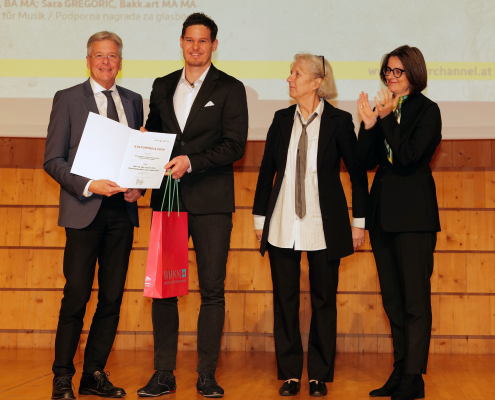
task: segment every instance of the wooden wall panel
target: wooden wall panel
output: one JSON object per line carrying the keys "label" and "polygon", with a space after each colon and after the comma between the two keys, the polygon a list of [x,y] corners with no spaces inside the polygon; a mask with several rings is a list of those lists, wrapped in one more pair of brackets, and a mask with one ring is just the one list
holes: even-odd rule
{"label": "wooden wall panel", "polygon": [[[433,338],[439,340],[447,338],[455,343],[468,338],[488,340],[495,335],[495,271],[494,254],[436,253],[435,258],[436,269],[432,278]],[[54,344],[44,336],[52,333],[56,325],[64,281],[61,273],[63,249],[45,249],[5,248],[0,250],[0,262],[9,267],[1,269],[0,280],[5,284],[0,292],[2,331],[31,332],[30,339],[24,343],[24,347],[39,347],[41,343]],[[269,266],[267,261],[254,252],[232,251],[229,256],[226,286],[226,321],[224,331],[228,339],[224,343],[225,348],[264,350],[264,338],[272,336],[273,318]],[[362,252],[342,260],[338,299],[338,337],[345,337],[344,348],[348,351],[379,351],[379,338],[388,340],[390,333],[388,323],[382,308],[378,282],[371,252]],[[151,335],[151,300],[142,296],[146,250],[135,250],[132,254],[119,328],[120,339],[116,348],[122,349],[135,344],[138,337]],[[195,268],[194,252],[190,251],[191,272],[190,295],[180,298],[180,333],[190,348],[195,348],[195,343],[190,342],[196,330],[200,301]],[[300,313],[301,331],[308,336],[311,313],[307,261],[304,257],[301,278]],[[96,289],[89,303],[84,329],[88,329],[96,304]],[[438,351],[447,351],[443,344]]]}
{"label": "wooden wall panel", "polygon": [[[483,295],[459,295],[433,294],[433,318],[432,338],[437,339],[460,339],[465,338],[494,339],[493,296]],[[2,290],[0,294],[2,305],[0,315],[2,319],[2,331],[10,331],[20,333],[30,332],[42,335],[52,332],[56,327],[62,291],[42,291]],[[226,317],[224,331],[226,336],[254,336],[267,337],[273,334],[273,319],[271,294],[243,292],[226,292]],[[338,336],[360,337],[364,338],[377,337],[389,338],[390,332],[382,307],[379,293],[371,294],[345,294],[339,293],[337,297],[338,305]],[[125,292],[119,328],[120,335],[152,335],[151,312],[151,300],[143,297],[141,292]],[[196,291],[179,299],[180,319],[180,333],[185,336],[196,333],[197,320],[200,304],[200,294]],[[305,292],[300,295],[301,308],[300,313],[301,333],[308,335],[311,316],[310,295]],[[97,303],[97,292],[93,292],[87,308],[84,329],[88,330]],[[29,343],[22,347],[33,347]]]}
{"label": "wooden wall panel", "polygon": [[[54,207],[0,207],[0,246],[16,246],[55,247],[63,248],[65,244],[65,230],[57,225],[58,209]],[[436,251],[460,251],[479,252],[495,251],[495,209],[441,209],[440,216],[442,231],[438,233]],[[251,208],[240,208],[233,216],[234,227],[231,238],[231,248],[254,251],[260,247],[253,232],[254,228]],[[133,244],[135,248],[147,248],[149,241],[149,234],[151,218],[151,209],[144,207],[139,209],[141,227],[136,229]],[[371,249],[367,237],[362,250],[366,251]]]}
{"label": "wooden wall panel", "polygon": [[[495,152],[495,140],[444,140],[438,147],[432,162],[432,167],[436,168],[441,167],[495,167],[495,157],[492,157],[492,153]],[[43,163],[44,150],[45,146],[45,139],[41,138],[0,138],[0,166],[20,166],[41,167]],[[240,167],[260,167],[265,143],[264,141],[248,141],[246,147],[244,158],[238,161],[234,165]]]}
{"label": "wooden wall panel", "polygon": [[[440,210],[442,231],[438,236],[432,285],[433,326],[430,352],[435,353],[495,354],[495,171],[492,141],[442,141],[432,163]],[[2,138],[0,142],[0,165],[8,166],[0,169],[0,324],[0,347],[18,347],[41,348],[54,346],[54,336],[64,281],[62,267],[65,231],[57,225],[59,187],[41,168],[44,140]],[[226,291],[226,320],[222,345],[223,350],[274,351],[273,332],[272,288],[268,258],[260,256],[254,235],[251,211],[258,173],[265,142],[249,142],[243,159],[236,163],[235,182],[237,212],[234,216],[234,226],[227,268]],[[367,239],[363,250],[341,261],[338,300],[338,351],[357,352],[392,352],[390,329],[381,304],[380,289],[369,241]],[[136,229],[115,349],[151,349],[153,344],[150,312],[151,300],[142,296],[151,215],[148,192],[144,198],[139,200],[141,228]],[[190,294],[179,301],[180,323],[179,348],[195,350],[196,346],[196,330],[200,299],[193,246],[190,242]],[[311,315],[307,259],[303,257],[301,276],[300,312],[301,330],[306,347]],[[93,294],[89,303],[80,345],[84,348],[91,318],[96,306],[97,284],[95,279]],[[350,208],[351,204],[351,185],[344,169],[340,175]],[[375,173],[369,171],[368,175],[370,186]]]}
{"label": "wooden wall panel", "polygon": [[[0,248],[0,280],[2,284],[1,290],[23,290],[34,291],[38,290],[61,291],[64,284],[62,272],[63,249]],[[495,254],[451,253],[436,253],[434,271],[431,279],[432,291],[435,295],[445,294],[460,295],[480,295],[495,296]],[[262,293],[271,292],[272,286],[268,259],[260,256],[257,252],[238,250],[231,250],[228,260],[225,290],[232,292],[245,292]],[[373,259],[371,252],[360,252],[341,261],[340,273],[339,292],[345,294],[376,294],[380,290]],[[143,287],[147,250],[134,250],[131,254],[126,291],[140,291]],[[190,290],[195,291],[199,289],[196,273],[195,254],[190,250]],[[301,272],[301,292],[309,291],[308,270],[307,260],[303,256]],[[96,279],[93,288],[98,288]]]}
{"label": "wooden wall panel", "polygon": [[0,165],[3,166],[10,165],[10,155],[11,151],[10,146],[10,138],[2,138],[4,137],[0,138]]}
{"label": "wooden wall panel", "polygon": [[453,143],[453,167],[490,167],[492,164],[491,140],[455,140]]}
{"label": "wooden wall panel", "polygon": [[0,166],[7,166],[11,165],[16,166],[40,166],[43,164],[43,160],[45,147],[45,138],[15,138],[0,138]]}

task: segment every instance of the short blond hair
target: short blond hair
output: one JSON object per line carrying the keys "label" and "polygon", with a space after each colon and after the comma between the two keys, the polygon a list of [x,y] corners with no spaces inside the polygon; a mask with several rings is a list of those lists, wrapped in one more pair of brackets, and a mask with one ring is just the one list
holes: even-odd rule
{"label": "short blond hair", "polygon": [[87,43],[87,56],[91,56],[93,44],[100,41],[107,40],[111,40],[115,42],[118,48],[119,56],[122,57],[122,53],[123,45],[122,39],[116,34],[112,32],[106,31],[102,31],[92,35],[89,39]]}
{"label": "short blond hair", "polygon": [[332,69],[330,64],[325,57],[324,61],[325,65],[325,71],[323,68],[323,61],[322,56],[318,56],[308,53],[299,53],[294,56],[294,60],[291,66],[296,62],[300,60],[303,67],[307,72],[309,72],[314,79],[321,78],[322,80],[320,86],[317,90],[317,96],[326,100],[331,100],[337,97],[338,93],[334,78]]}

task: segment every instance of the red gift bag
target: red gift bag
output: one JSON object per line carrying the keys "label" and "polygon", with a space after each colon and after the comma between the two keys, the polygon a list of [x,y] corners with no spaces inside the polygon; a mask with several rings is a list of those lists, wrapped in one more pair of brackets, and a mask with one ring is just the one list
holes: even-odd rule
{"label": "red gift bag", "polygon": [[[144,289],[143,296],[154,298],[166,298],[185,295],[188,295],[188,219],[187,212],[179,212],[161,211],[157,211],[153,212]],[[170,209],[170,189],[172,185],[169,185],[171,174],[169,173],[165,191],[169,188],[169,211]],[[172,201],[176,191],[178,203],[178,185],[177,180],[174,180],[174,186]]]}

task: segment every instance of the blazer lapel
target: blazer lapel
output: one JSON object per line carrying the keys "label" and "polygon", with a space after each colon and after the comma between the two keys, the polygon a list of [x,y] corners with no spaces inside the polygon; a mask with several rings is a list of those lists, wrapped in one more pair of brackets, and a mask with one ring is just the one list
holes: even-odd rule
{"label": "blazer lapel", "polygon": [[184,128],[184,134],[191,124],[199,110],[206,104],[206,101],[215,87],[217,83],[219,76],[219,71],[212,64],[206,76],[204,81],[201,85],[201,87],[193,104],[192,105],[189,115]]}
{"label": "blazer lapel", "polygon": [[175,111],[173,102],[173,98],[182,73],[182,69],[177,71],[176,70],[176,75],[170,77],[166,84],[166,102],[171,120],[174,125],[176,132],[179,132],[182,136],[182,131],[178,122]]}
{"label": "blazer lapel", "polygon": [[85,103],[89,111],[94,113],[99,114],[99,113],[94,95],[93,91],[91,87],[90,81],[89,79],[83,83],[83,91]]}
{"label": "blazer lapel", "polygon": [[129,128],[135,129],[134,126],[135,126],[133,109],[132,105],[128,99],[126,98],[124,93],[122,89],[118,86],[117,85],[117,90],[121,99],[128,125]]}
{"label": "blazer lapel", "polygon": [[298,105],[294,105],[285,110],[286,112],[285,117],[281,120],[280,127],[281,133],[283,140],[285,148],[285,154],[287,154],[290,142],[293,127],[294,123],[295,110]]}
{"label": "blazer lapel", "polygon": [[337,125],[337,120],[338,114],[333,106],[326,101],[324,101],[324,108],[323,112],[321,116],[320,128],[318,141],[317,162],[317,171],[319,171],[323,160],[323,155],[331,140],[335,133],[335,129]]}
{"label": "blazer lapel", "polygon": [[423,104],[424,95],[417,93],[413,94],[409,95],[407,99],[403,102],[402,107],[401,113],[400,124],[403,127],[401,131],[405,132],[408,137],[412,134],[413,130],[407,128],[410,127],[415,126],[414,121],[420,111]]}

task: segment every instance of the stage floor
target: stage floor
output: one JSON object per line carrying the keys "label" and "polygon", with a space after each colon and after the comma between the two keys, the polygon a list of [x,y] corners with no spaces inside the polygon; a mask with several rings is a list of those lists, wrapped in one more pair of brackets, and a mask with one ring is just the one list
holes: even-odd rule
{"label": "stage floor", "polygon": [[[495,400],[495,355],[431,355],[426,378],[426,399],[445,400]],[[274,353],[223,352],[220,357],[216,378],[219,383],[225,390],[225,399],[280,399],[278,389],[281,384],[276,378],[276,365]],[[0,399],[49,399],[51,395],[51,386],[52,380],[51,367],[53,350],[9,349],[0,349]],[[335,382],[326,384],[329,390],[327,399],[352,400],[369,399],[368,392],[384,383],[391,371],[392,359],[391,354],[362,354],[346,353],[337,355],[335,371]],[[110,380],[116,385],[124,387],[127,393],[126,399],[138,399],[136,391],[146,384],[153,371],[153,353],[149,351],[113,351],[106,369],[111,372]],[[172,400],[204,399],[196,393],[195,386],[197,375],[195,371],[197,357],[196,352],[179,352],[176,375],[178,386],[177,393],[160,397]],[[78,354],[75,360],[77,371],[73,381],[76,388],[76,397],[90,400],[99,398],[95,396],[82,396],[77,393],[82,368],[82,354]],[[310,399],[307,377],[303,375],[302,389],[295,399]]]}

